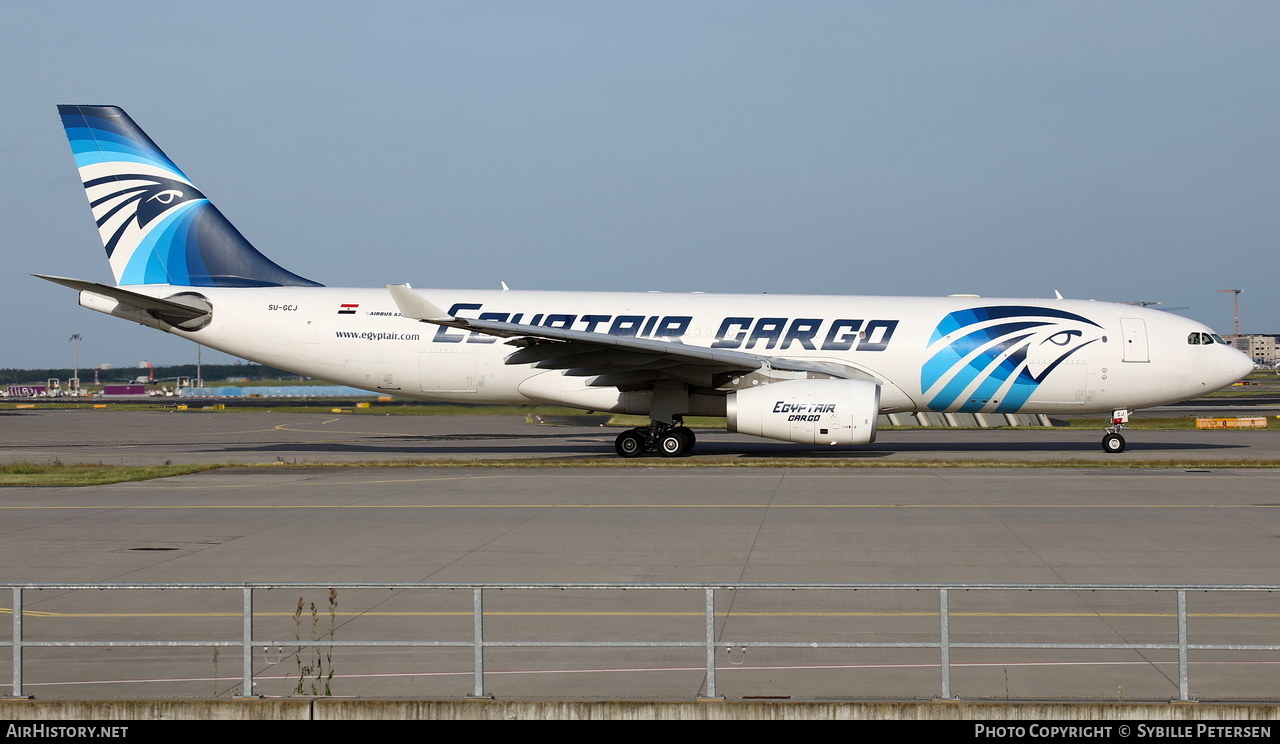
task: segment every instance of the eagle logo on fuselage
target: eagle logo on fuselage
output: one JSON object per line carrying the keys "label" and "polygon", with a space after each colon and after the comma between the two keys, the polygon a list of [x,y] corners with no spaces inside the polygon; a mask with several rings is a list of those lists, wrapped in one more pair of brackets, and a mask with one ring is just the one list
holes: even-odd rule
{"label": "eagle logo on fuselage", "polygon": [[921,389],[930,410],[1017,412],[1057,367],[1078,351],[1102,338],[1100,325],[1078,314],[1051,308],[1028,306],[988,306],[955,311],[945,316],[934,330],[928,345],[929,358],[921,368]]}

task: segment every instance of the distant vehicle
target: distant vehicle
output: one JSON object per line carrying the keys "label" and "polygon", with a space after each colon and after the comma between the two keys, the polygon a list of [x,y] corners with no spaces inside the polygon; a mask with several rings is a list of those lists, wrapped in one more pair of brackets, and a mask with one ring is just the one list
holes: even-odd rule
{"label": "distant vehicle", "polygon": [[[167,332],[234,355],[310,376],[412,398],[477,403],[550,403],[585,409],[648,415],[650,424],[620,433],[614,447],[624,458],[654,452],[669,456],[687,455],[696,440],[682,420],[687,415],[727,416],[729,430],[802,444],[863,444],[875,440],[878,413],[915,411],[1076,414],[1110,411],[1103,449],[1120,453],[1126,445],[1120,433],[1132,410],[1192,398],[1223,387],[1253,370],[1253,363],[1200,323],[1144,307],[1087,301],[1023,299],[574,292],[485,290],[416,290],[403,283],[380,289],[328,288],[280,267],[255,249],[130,118],[117,106],[66,105],[58,108],[116,283],[41,276],[80,291],[80,305]],[[643,256],[617,256],[619,269]]]}

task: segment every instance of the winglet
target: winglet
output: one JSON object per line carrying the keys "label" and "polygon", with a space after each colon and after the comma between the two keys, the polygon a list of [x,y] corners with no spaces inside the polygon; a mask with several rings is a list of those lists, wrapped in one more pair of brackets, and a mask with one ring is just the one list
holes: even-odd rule
{"label": "winglet", "polygon": [[394,284],[387,287],[402,316],[421,321],[438,323],[455,321],[456,319],[432,303],[413,291],[409,284]]}

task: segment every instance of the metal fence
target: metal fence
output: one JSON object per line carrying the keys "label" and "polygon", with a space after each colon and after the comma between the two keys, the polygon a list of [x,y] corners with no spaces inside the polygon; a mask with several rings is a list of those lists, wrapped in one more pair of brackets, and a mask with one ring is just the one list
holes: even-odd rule
{"label": "metal fence", "polygon": [[[260,637],[255,633],[255,594],[269,590],[386,590],[400,592],[444,590],[470,592],[471,639],[325,640],[328,647],[450,648],[471,650],[473,683],[470,696],[487,697],[485,663],[487,649],[520,648],[696,649],[705,659],[705,697],[717,698],[717,650],[756,648],[789,649],[923,649],[936,651],[940,676],[936,690],[940,699],[958,698],[952,684],[953,650],[966,649],[1176,651],[1178,700],[1191,700],[1189,672],[1191,653],[1218,651],[1280,651],[1280,643],[1191,642],[1189,626],[1189,597],[1203,595],[1274,594],[1280,586],[1270,585],[935,584],[826,584],[720,583],[716,584],[572,583],[316,583],[42,583],[0,584],[12,597],[12,637],[0,645],[12,649],[12,695],[24,697],[23,676],[25,651],[35,648],[172,647],[240,648],[243,692],[254,691],[254,647],[294,647],[300,639]],[[209,590],[241,593],[241,633],[239,639],[139,640],[31,640],[25,635],[24,618],[38,614],[24,609],[24,600],[33,592],[80,590],[117,591]],[[1038,593],[1135,593],[1167,596],[1173,607],[1150,614],[1177,618],[1167,640],[1107,643],[980,641],[957,640],[951,626],[958,614],[953,608],[953,597],[997,592]],[[826,640],[782,641],[751,637],[727,637],[717,630],[717,619],[729,614],[717,611],[717,594],[729,592],[870,593],[895,592],[936,594],[936,611],[915,614],[937,617],[936,638],[900,641],[880,640],[858,641]],[[551,592],[701,592],[702,624],[698,632],[685,639],[649,640],[622,638],[603,640],[520,640],[496,638],[486,632],[486,598],[506,591]],[[1274,620],[1280,613],[1270,611],[1249,615]],[[803,603],[802,595],[795,595],[797,607]]]}

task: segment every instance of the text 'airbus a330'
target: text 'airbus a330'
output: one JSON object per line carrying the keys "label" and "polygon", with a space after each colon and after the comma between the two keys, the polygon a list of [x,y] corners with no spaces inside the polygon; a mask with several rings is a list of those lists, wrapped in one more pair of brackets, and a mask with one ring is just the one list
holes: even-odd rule
{"label": "text 'airbus a330'", "polygon": [[1103,449],[1119,453],[1126,445],[1118,431],[1133,410],[1190,399],[1225,386],[1251,371],[1252,362],[1200,323],[1157,310],[1093,301],[1020,299],[451,290],[414,290],[405,283],[372,289],[330,288],[291,273],[257,251],[120,107],[67,104],[58,108],[114,277],[114,286],[84,280],[38,275],[77,290],[84,307],[168,332],[245,359],[378,392],[425,400],[507,404],[548,403],[589,410],[648,415],[651,424],[622,432],[614,443],[619,456],[685,456],[695,445],[684,415],[726,416],[729,431],[803,444],[858,445],[875,441],[878,414],[913,411],[1068,414],[1110,412]]}

